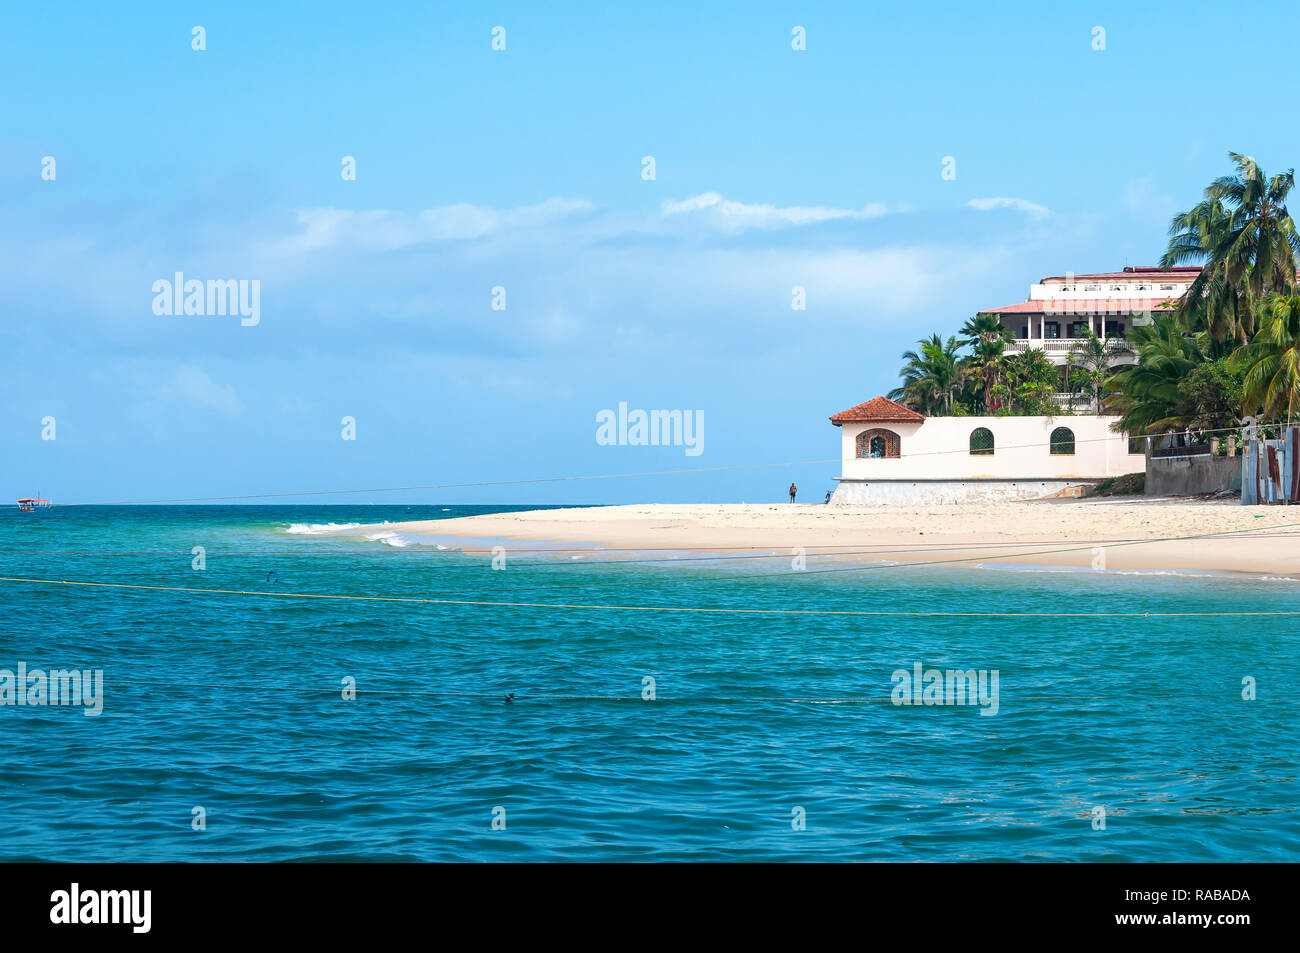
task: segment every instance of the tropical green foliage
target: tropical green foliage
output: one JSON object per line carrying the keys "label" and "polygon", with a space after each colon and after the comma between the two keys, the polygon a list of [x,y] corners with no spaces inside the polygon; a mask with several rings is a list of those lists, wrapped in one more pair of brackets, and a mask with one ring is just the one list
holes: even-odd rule
{"label": "tropical green foliage", "polygon": [[1107,380],[1106,386],[1111,392],[1104,402],[1105,410],[1121,415],[1115,428],[1134,435],[1157,434],[1188,430],[1200,436],[1235,428],[1241,422],[1243,393],[1241,374],[1232,370],[1226,358],[1208,360],[1202,345],[1209,343],[1208,335],[1189,335],[1183,330],[1176,314],[1158,314],[1151,325],[1134,329],[1129,339],[1137,351],[1138,363],[1120,369]]}
{"label": "tropical green foliage", "polygon": [[1069,356],[1071,367],[1070,382],[1079,391],[1090,395],[1092,408],[1101,408],[1106,382],[1111,377],[1111,366],[1115,358],[1120,354],[1121,342],[1113,338],[1103,341],[1089,328],[1084,338],[1078,339],[1071,349]]}
{"label": "tropical green foliage", "polygon": [[1194,337],[1185,334],[1177,315],[1168,312],[1155,314],[1152,324],[1134,328],[1127,339],[1137,352],[1137,363],[1120,369],[1106,381],[1106,387],[1111,392],[1104,406],[1107,411],[1121,415],[1116,428],[1132,435],[1156,434],[1185,428],[1186,423],[1179,384],[1205,359]]}
{"label": "tropical green foliage", "polygon": [[1228,370],[1226,357],[1198,364],[1179,385],[1181,412],[1192,430],[1203,433],[1221,432],[1239,425],[1243,401],[1243,383],[1241,375]]}
{"label": "tropical green foliage", "polygon": [[995,414],[1039,415],[1046,416],[1059,415],[1063,409],[1053,400],[1053,394],[1059,389],[1061,377],[1060,369],[1052,363],[1043,349],[1029,348],[1024,351],[1006,356],[1003,361],[1004,373],[1008,385],[1007,402],[989,409]]}
{"label": "tropical green foliage", "polygon": [[994,315],[982,314],[968,320],[961,330],[962,338],[950,337],[945,342],[936,334],[918,343],[918,350],[904,352],[903,384],[887,395],[928,416],[960,416],[990,414],[1061,414],[1061,409],[1051,397],[1060,385],[1060,371],[1041,349],[1031,349],[1021,353],[1005,354],[1006,343],[1012,339]]}
{"label": "tropical green foliage", "polygon": [[890,399],[899,400],[908,406],[926,415],[950,415],[956,399],[967,383],[969,369],[966,361],[958,353],[961,346],[956,337],[949,337],[945,343],[938,334],[933,334],[929,340],[918,341],[919,351],[906,351],[903,355],[905,363],[902,373],[903,384],[888,394]]}
{"label": "tropical green foliage", "polygon": [[996,316],[991,314],[980,314],[968,320],[960,331],[965,337],[964,343],[973,350],[968,365],[969,373],[979,381],[980,400],[985,408],[997,406],[998,402],[993,398],[993,389],[1003,382],[1004,375],[1003,357],[1007,343],[1013,339],[1009,331],[1004,328]]}
{"label": "tropical green foliage", "polygon": [[1245,343],[1253,332],[1255,313],[1268,294],[1293,292],[1296,285],[1296,261],[1300,248],[1300,238],[1285,203],[1294,182],[1294,170],[1268,178],[1251,157],[1230,152],[1237,174],[1219,177],[1205,189],[1204,200],[1189,211],[1175,216],[1171,224],[1169,246],[1161,261],[1162,268],[1191,262],[1204,265],[1179,304],[1188,331],[1208,330],[1212,341]]}
{"label": "tropical green foliage", "polygon": [[1247,412],[1258,413],[1280,420],[1290,421],[1295,409],[1297,390],[1300,385],[1300,295],[1275,294],[1269,297],[1261,308],[1257,331],[1249,343],[1232,354],[1227,361],[1228,367],[1243,375],[1243,403]]}
{"label": "tropical green foliage", "polygon": [[1093,496],[1143,495],[1145,489],[1145,472],[1138,472],[1104,479],[1089,491],[1085,491],[1086,495]]}

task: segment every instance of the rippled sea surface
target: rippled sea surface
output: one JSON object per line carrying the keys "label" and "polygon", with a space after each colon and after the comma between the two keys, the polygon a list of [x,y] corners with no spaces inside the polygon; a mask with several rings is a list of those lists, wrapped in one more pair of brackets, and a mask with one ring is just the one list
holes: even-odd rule
{"label": "rippled sea surface", "polygon": [[[603,553],[507,553],[505,570],[492,570],[490,556],[438,550],[407,537],[341,538],[318,534],[323,525],[453,517],[506,508],[373,506],[73,508],[0,516],[0,576],[242,591],[243,595],[0,582],[0,667],[103,669],[103,714],[88,718],[79,707],[0,705],[0,858],[63,860],[1051,860],[1055,861],[1294,860],[1300,850],[1296,699],[1300,652],[1296,617],[1162,616],[1158,613],[1300,610],[1300,583],[1266,579],[946,567],[902,568],[810,557],[802,573],[783,558],[701,559],[693,553],[648,553],[616,565]],[[922,667],[999,672],[998,714],[981,716],[979,706],[894,706],[892,672]],[[582,605],[937,612],[1152,613],[1113,618],[767,615],[576,608]],[[247,593],[384,595],[473,602],[565,604],[551,607],[280,598]],[[1243,700],[1243,678],[1255,679],[1257,699]],[[204,547],[206,569],[193,569],[193,547]],[[343,698],[344,679],[356,679],[356,699]],[[656,700],[641,697],[650,676]]]}

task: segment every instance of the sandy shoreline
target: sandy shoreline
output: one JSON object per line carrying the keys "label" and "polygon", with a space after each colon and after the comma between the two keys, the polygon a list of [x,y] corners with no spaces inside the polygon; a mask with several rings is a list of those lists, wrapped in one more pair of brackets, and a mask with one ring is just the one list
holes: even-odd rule
{"label": "sandy shoreline", "polygon": [[[596,549],[608,551],[604,559],[647,550],[762,551],[789,554],[798,546],[811,555],[853,555],[904,562],[954,559],[1131,570],[1204,570],[1300,577],[1300,507],[1243,507],[1236,502],[1129,499],[895,506],[793,504],[647,504],[517,512],[442,520],[415,521],[351,528],[336,534],[363,537],[380,531],[395,532],[417,544],[443,543],[468,552],[486,552],[499,543],[509,550]],[[1206,539],[1167,539],[1207,534],[1239,534]]]}

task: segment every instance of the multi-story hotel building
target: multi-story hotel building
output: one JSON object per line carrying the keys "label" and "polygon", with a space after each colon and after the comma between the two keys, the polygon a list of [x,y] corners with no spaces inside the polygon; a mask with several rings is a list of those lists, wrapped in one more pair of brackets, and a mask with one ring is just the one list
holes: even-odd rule
{"label": "multi-story hotel building", "polygon": [[1144,266],[1130,266],[1116,272],[1045,277],[1030,287],[1029,299],[1021,303],[982,310],[978,313],[995,315],[1014,340],[1007,347],[1007,353],[1019,353],[1031,348],[1041,349],[1062,371],[1061,391],[1055,396],[1062,403],[1077,401],[1080,395],[1067,393],[1070,354],[1090,330],[1107,343],[1111,351],[1110,366],[1115,368],[1135,362],[1136,356],[1125,340],[1130,329],[1150,322],[1152,312],[1168,309],[1181,297],[1200,272],[1200,266],[1178,266],[1167,269]]}
{"label": "multi-story hotel building", "polygon": [[1037,347],[1063,359],[1072,339],[1085,337],[1089,328],[1102,339],[1123,338],[1131,327],[1149,320],[1151,312],[1168,308],[1181,297],[1200,272],[1200,266],[1179,266],[1167,270],[1156,267],[1129,266],[1118,272],[1047,277],[1030,287],[1029,299],[1021,303],[979,311],[996,316],[1016,340],[1009,350]]}

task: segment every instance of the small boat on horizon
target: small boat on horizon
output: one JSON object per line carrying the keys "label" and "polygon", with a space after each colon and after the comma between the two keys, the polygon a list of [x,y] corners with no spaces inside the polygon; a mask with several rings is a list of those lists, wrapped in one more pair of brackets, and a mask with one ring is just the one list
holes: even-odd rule
{"label": "small boat on horizon", "polygon": [[18,498],[17,503],[18,509],[23,512],[31,512],[39,510],[52,508],[52,501],[47,499],[37,498]]}

